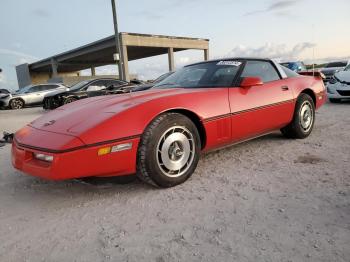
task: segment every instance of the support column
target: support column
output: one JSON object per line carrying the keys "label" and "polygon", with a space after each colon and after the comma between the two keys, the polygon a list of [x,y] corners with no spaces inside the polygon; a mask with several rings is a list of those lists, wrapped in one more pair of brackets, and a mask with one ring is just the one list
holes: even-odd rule
{"label": "support column", "polygon": [[204,59],[205,61],[209,60],[209,49],[204,49]]}
{"label": "support column", "polygon": [[91,66],[91,76],[95,76],[96,75],[95,68],[94,66]]}
{"label": "support column", "polygon": [[173,71],[175,70],[174,61],[174,52],[173,48],[168,48],[168,59],[169,67],[169,71]]}
{"label": "support column", "polygon": [[58,72],[57,70],[58,66],[57,61],[55,61],[52,57],[51,59],[51,64],[52,74],[52,78],[57,77],[58,77]]}
{"label": "support column", "polygon": [[130,80],[129,70],[128,63],[128,55],[127,46],[123,44],[122,47],[122,64],[121,62],[123,69],[123,75],[124,73],[123,80],[124,80],[129,82]]}

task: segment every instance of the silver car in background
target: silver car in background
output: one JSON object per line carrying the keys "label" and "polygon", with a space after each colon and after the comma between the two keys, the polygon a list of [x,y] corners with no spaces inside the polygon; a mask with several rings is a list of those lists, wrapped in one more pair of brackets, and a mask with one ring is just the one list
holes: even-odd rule
{"label": "silver car in background", "polygon": [[59,84],[45,84],[33,85],[27,86],[13,93],[8,94],[0,97],[0,108],[4,108],[19,109],[23,108],[25,106],[42,104],[45,96],[49,94],[54,93],[68,91],[70,90],[67,86],[58,83]]}
{"label": "silver car in background", "polygon": [[325,76],[325,80],[323,81],[327,82],[332,79],[332,78],[336,72],[343,70],[349,63],[349,61],[338,61],[336,62],[331,62],[327,64],[326,65],[325,67],[321,69],[321,71]]}
{"label": "silver car in background", "polygon": [[330,80],[327,85],[327,95],[329,99],[330,102],[334,103],[339,102],[343,99],[350,99],[350,64],[343,70],[335,73],[335,74]]}

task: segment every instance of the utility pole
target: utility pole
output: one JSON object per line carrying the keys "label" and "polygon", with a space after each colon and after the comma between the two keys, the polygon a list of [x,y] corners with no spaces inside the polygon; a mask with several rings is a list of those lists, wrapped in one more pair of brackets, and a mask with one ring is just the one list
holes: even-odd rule
{"label": "utility pole", "polygon": [[113,16],[114,28],[115,34],[116,50],[117,58],[120,58],[118,59],[117,59],[116,63],[118,67],[119,79],[124,80],[125,78],[123,70],[123,65],[122,56],[121,52],[119,35],[118,26],[116,9],[116,5],[115,0],[111,0]]}

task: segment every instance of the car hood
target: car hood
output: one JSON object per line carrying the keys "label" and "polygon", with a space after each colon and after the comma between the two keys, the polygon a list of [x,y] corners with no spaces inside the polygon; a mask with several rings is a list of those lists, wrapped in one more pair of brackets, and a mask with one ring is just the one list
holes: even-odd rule
{"label": "car hood", "polygon": [[335,75],[336,78],[343,82],[345,82],[350,83],[350,71],[339,71],[341,72],[337,72]]}
{"label": "car hood", "polygon": [[124,94],[99,97],[95,97],[77,101],[73,103],[65,105],[59,108],[49,112],[29,124],[33,128],[54,133],[67,134],[77,136],[90,129],[109,119],[117,114],[129,109],[130,108],[153,99],[180,93],[186,91],[183,89],[175,88],[173,89],[154,89],[142,92]]}

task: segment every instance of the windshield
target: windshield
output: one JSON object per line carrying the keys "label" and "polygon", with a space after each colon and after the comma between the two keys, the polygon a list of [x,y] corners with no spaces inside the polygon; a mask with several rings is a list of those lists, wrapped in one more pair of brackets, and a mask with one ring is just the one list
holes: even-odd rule
{"label": "windshield", "polygon": [[350,71],[350,64],[347,66],[346,67],[344,70],[345,71]]}
{"label": "windshield", "polygon": [[328,63],[326,66],[326,68],[337,67],[345,67],[347,63],[348,62],[330,62],[332,63]]}
{"label": "windshield", "polygon": [[166,78],[172,74],[173,74],[173,72],[170,72],[166,73],[160,76],[153,81],[154,85],[156,83],[158,83],[162,81]]}
{"label": "windshield", "polygon": [[226,61],[218,61],[203,63],[187,66],[177,71],[159,83],[154,86],[154,88],[174,88],[178,87],[189,88],[214,87],[218,87],[231,86],[236,75],[242,63],[241,61],[224,60]]}
{"label": "windshield", "polygon": [[86,81],[79,82],[74,85],[70,87],[70,91],[74,91],[78,90],[90,82],[92,80],[84,80]]}

